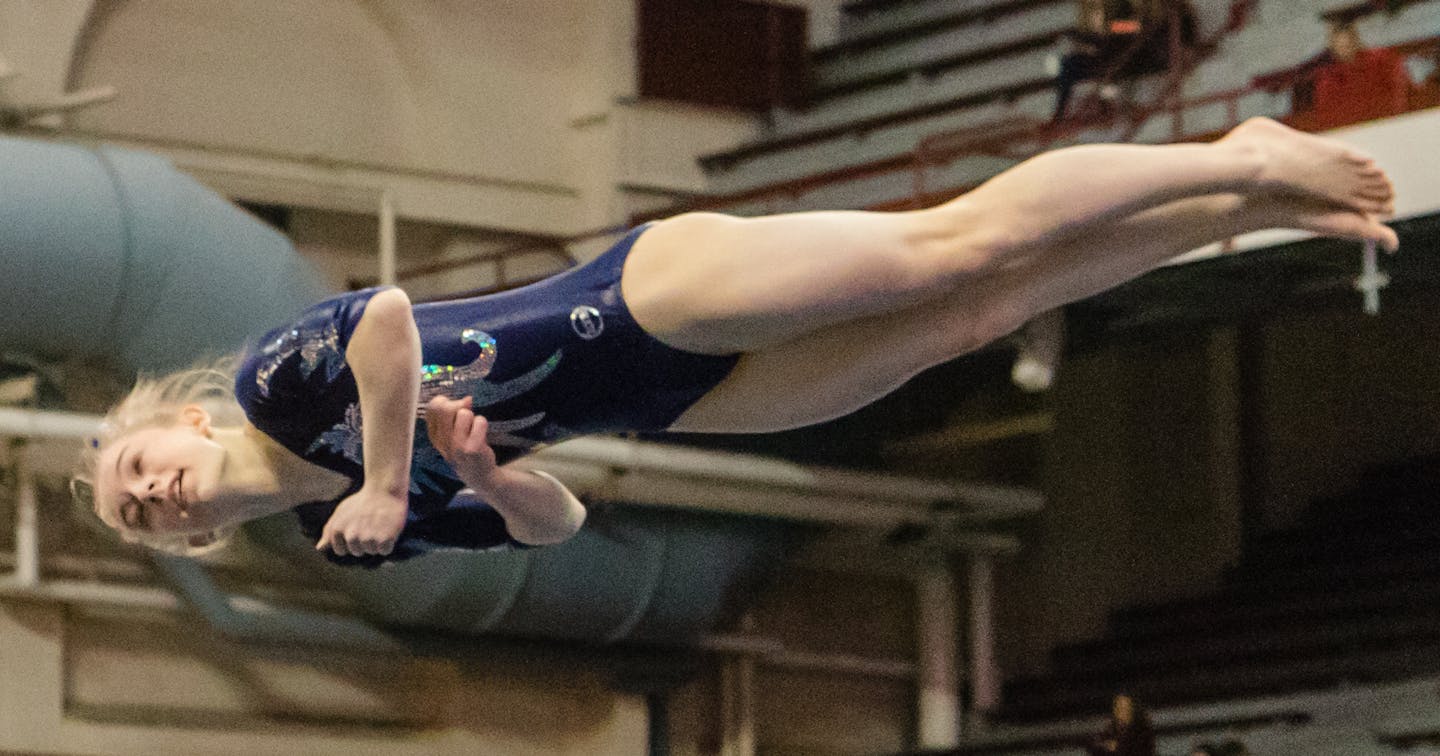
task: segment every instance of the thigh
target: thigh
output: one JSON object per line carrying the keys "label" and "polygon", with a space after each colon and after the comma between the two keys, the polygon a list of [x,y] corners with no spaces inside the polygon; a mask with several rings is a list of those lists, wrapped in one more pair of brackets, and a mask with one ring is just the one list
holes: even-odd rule
{"label": "thigh", "polygon": [[854,211],[810,212],[745,219],[706,213],[687,214],[660,222],[640,236],[626,262],[622,278],[622,292],[637,322],[656,338],[678,348],[705,353],[748,352],[779,344],[835,323],[901,309],[943,293],[965,262],[965,245],[956,241],[955,209],[885,213]]}
{"label": "thigh", "polygon": [[1001,282],[980,291],[958,290],[955,295],[905,309],[822,328],[786,343],[742,355],[732,373],[679,417],[669,429],[678,432],[757,433],[780,431],[827,421],[850,413],[894,391],[918,372],[979,348],[1017,329],[1032,312]]}

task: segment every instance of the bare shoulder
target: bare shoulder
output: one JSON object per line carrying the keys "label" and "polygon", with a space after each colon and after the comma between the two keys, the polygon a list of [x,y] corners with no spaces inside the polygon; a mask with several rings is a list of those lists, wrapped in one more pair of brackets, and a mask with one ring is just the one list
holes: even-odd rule
{"label": "bare shoulder", "polygon": [[397,287],[392,287],[376,293],[369,301],[367,305],[367,312],[377,308],[383,310],[397,308],[403,308],[407,310],[411,307],[411,302],[404,290]]}
{"label": "bare shoulder", "polygon": [[357,334],[373,332],[389,334],[400,334],[414,328],[414,319],[410,298],[401,288],[391,288],[375,293],[368,301],[355,328]]}

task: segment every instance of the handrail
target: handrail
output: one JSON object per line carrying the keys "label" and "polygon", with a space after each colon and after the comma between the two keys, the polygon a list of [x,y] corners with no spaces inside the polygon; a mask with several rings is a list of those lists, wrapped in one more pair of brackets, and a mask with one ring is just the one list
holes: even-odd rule
{"label": "handrail", "polygon": [[[499,263],[508,258],[524,252],[543,252],[560,259],[567,267],[574,265],[577,261],[563,248],[568,245],[623,232],[624,228],[611,226],[565,237],[529,240],[500,249],[486,251],[463,257],[417,265],[397,272],[396,281],[404,281],[454,270],[460,268],[492,262]],[[353,278],[351,283],[361,288],[375,285],[379,280],[374,277]]]}
{"label": "handrail", "polygon": [[[1118,119],[1116,115],[1083,117],[1056,123],[1037,123],[1032,121],[1015,130],[996,133],[996,123],[931,134],[921,139],[913,153],[914,168],[913,199],[919,202],[928,195],[925,179],[926,166],[953,160],[967,155],[988,154],[997,144],[1014,144],[1021,141],[1035,141],[1028,154],[1036,154],[1052,148],[1063,139],[1090,128],[1109,125]],[[1156,103],[1131,112],[1128,126],[1121,141],[1131,141],[1142,126],[1162,110],[1168,109],[1174,114],[1172,139],[1183,139],[1183,123],[1179,114],[1188,104],[1175,98],[1186,78],[1200,60],[1200,51],[1215,50],[1225,37],[1247,27],[1254,0],[1232,0],[1226,24],[1214,33],[1190,45],[1185,45],[1180,38],[1183,18],[1178,4],[1168,4],[1169,64],[1166,87],[1155,99]],[[1098,81],[1101,86],[1109,84],[1132,63],[1142,48],[1142,39],[1136,39],[1122,53],[1109,63]],[[1077,104],[1077,110],[1084,112],[1098,97],[1093,95]]]}
{"label": "handrail", "polygon": [[[1209,141],[1222,135],[1228,128],[1198,132],[1184,132],[1180,114],[1187,110],[1221,102],[1226,104],[1226,122],[1230,128],[1239,123],[1239,101],[1247,95],[1262,92],[1277,92],[1291,87],[1314,74],[1314,67],[1302,64],[1253,77],[1248,85],[1189,98],[1173,100],[1168,107],[1157,108],[1147,114],[1146,119],[1165,111],[1170,112],[1181,126],[1180,133],[1172,136],[1173,141]],[[980,144],[947,145],[945,152],[934,155],[922,155],[919,147],[914,155],[917,172],[924,170],[925,165],[952,161],[968,154],[983,154],[1006,135],[993,133]],[[914,195],[903,203],[906,208],[924,207],[937,197],[956,194],[974,187],[953,187],[942,190],[929,190],[922,181],[916,181]],[[1074,122],[1050,128],[1052,133],[1060,136],[1051,141],[1051,146],[1062,138],[1087,129],[1110,125],[1117,116]],[[1388,46],[1392,49],[1406,53],[1440,46],[1440,37],[1428,37]],[[1023,134],[1010,136],[1011,143],[1024,141],[1025,135],[1037,139],[1044,138],[1048,125],[1032,123],[1031,129]],[[953,135],[976,132],[978,127],[970,129],[939,133],[926,138],[937,142]],[[1305,124],[1294,121],[1293,114],[1283,115],[1275,114],[1277,118],[1289,122],[1297,128],[1304,128]],[[877,207],[894,208],[903,204],[900,199]]]}

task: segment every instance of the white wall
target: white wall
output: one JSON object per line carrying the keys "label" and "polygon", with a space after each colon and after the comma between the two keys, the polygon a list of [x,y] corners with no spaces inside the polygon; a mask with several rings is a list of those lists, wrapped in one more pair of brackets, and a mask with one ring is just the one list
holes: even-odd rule
{"label": "white wall", "polygon": [[617,184],[632,181],[663,190],[698,191],[705,187],[693,158],[746,141],[756,133],[756,119],[676,108],[642,109],[642,129],[635,126],[634,6],[629,0],[559,0],[410,3],[403,0],[318,0],[301,4],[280,0],[234,3],[219,0],[118,2],[99,4],[76,2],[38,9],[25,2],[11,7],[48,31],[44,46],[24,45],[0,35],[0,53],[17,57],[27,70],[46,71],[52,92],[98,85],[116,86],[117,100],[71,115],[68,125],[82,132],[170,155],[180,166],[235,197],[346,212],[373,212],[382,189],[390,192],[401,219],[498,230],[564,236],[625,221],[629,208]]}
{"label": "white wall", "polygon": [[84,134],[160,152],[235,197],[349,211],[368,210],[381,189],[391,190],[401,217],[504,230],[562,235],[616,220],[614,132],[588,128],[618,100],[634,92],[633,4],[627,0],[562,0],[411,3],[400,0],[318,0],[301,4],[274,0],[237,4],[217,0],[92,3],[69,0],[46,2],[0,1],[0,52],[21,72],[4,93],[53,95],[95,85],[114,85],[118,99],[71,116],[68,125]]}
{"label": "white wall", "polygon": [[89,13],[92,5],[91,0],[8,0],[0,3],[0,51],[17,74],[4,84],[1,90],[7,98],[29,99],[56,95],[64,91],[69,73],[77,35]]}
{"label": "white wall", "polygon": [[316,0],[302,4],[273,0],[237,4],[215,0],[192,2],[156,0],[100,5],[73,79],[79,86],[106,82],[122,89],[118,102],[75,118],[78,127],[266,151],[277,151],[525,181],[571,183],[580,158],[566,141],[571,116],[592,90],[607,90],[622,72],[597,64],[591,36],[605,27],[571,22],[591,4],[573,0],[417,4],[395,1]]}

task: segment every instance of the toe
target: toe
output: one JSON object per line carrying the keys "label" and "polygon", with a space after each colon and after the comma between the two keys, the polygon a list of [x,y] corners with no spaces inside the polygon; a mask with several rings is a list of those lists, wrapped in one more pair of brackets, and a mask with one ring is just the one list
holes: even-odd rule
{"label": "toe", "polygon": [[1386,252],[1393,254],[1399,250],[1399,243],[1398,234],[1392,229],[1387,226],[1381,226],[1379,235],[1376,240]]}

